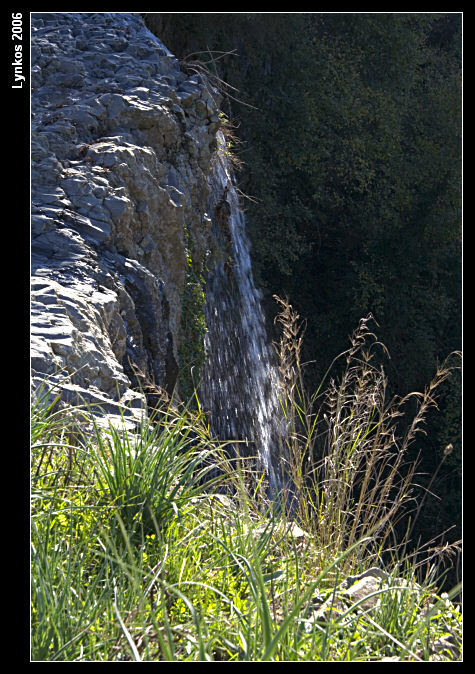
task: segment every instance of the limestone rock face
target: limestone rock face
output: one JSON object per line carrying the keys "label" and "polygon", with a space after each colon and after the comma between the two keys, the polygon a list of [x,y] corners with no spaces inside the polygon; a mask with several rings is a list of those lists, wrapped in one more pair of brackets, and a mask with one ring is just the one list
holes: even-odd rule
{"label": "limestone rock face", "polygon": [[216,145],[218,95],[201,76],[182,73],[176,59],[157,38],[148,31],[139,15],[99,13],[31,14],[32,28],[31,160],[32,200],[31,261],[31,322],[33,382],[60,386],[64,400],[75,402],[79,397],[117,412],[120,402],[140,408],[146,403],[139,387],[151,383],[171,393],[175,385],[178,370],[177,353],[186,265],[185,228],[191,238],[195,257],[207,255],[210,220],[206,212],[207,179]]}

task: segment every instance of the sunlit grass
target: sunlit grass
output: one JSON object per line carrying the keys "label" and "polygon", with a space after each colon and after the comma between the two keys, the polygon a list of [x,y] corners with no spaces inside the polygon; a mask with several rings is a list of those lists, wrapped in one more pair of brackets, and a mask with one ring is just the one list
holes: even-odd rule
{"label": "sunlit grass", "polygon": [[[354,371],[327,390],[336,417],[340,414],[340,427],[327,434],[326,461],[318,474],[308,456],[319,424],[296,395],[285,408],[295,421],[294,434],[290,436],[294,476],[301,480],[294,512],[267,501],[267,489],[260,477],[247,478],[253,469],[250,458],[230,464],[223,445],[210,437],[202,412],[165,403],[139,425],[135,433],[118,425],[98,426],[85,407],[60,408],[41,394],[34,402],[31,417],[32,443],[31,474],[31,657],[33,661],[370,661],[391,657],[411,661],[460,658],[461,615],[449,596],[439,596],[434,575],[424,583],[415,583],[414,567],[394,547],[389,580],[375,591],[375,602],[369,609],[363,601],[342,600],[341,582],[349,575],[379,564],[378,551],[388,543],[387,525],[396,503],[394,494],[409,494],[411,471],[400,474],[401,462],[392,463],[387,444],[375,458],[368,481],[358,456],[387,438],[393,418],[376,393],[371,369],[364,382]],[[329,601],[333,610],[326,620],[319,616],[316,606]],[[383,488],[388,484],[387,501],[375,497],[374,480]],[[374,410],[369,411],[367,386],[373,391]],[[340,493],[335,489],[329,464],[339,482]],[[354,394],[354,385],[360,386],[358,401]]]}

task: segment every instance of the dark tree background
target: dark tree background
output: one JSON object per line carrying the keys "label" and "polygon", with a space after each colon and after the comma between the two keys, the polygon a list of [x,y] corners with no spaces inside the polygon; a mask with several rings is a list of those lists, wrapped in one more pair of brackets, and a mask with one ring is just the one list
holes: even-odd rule
{"label": "dark tree background", "polygon": [[[440,362],[461,345],[461,14],[398,13],[286,14],[168,14],[146,14],[146,23],[178,58],[200,60],[238,91],[223,101],[222,109],[235,124],[239,142],[234,149],[244,164],[238,175],[241,190],[255,199],[244,200],[256,278],[266,294],[266,310],[272,320],[277,308],[271,295],[285,293],[307,323],[304,357],[313,363],[307,373],[313,390],[335,356],[348,347],[348,337],[363,316],[371,312],[378,323],[377,334],[392,356],[385,366],[392,393],[400,395],[425,389]],[[417,526],[425,541],[452,527],[443,540],[454,541],[461,537],[461,371],[456,372],[441,388],[438,412],[427,419],[427,435],[417,442],[414,451],[422,453],[420,484],[427,485],[441,460],[448,442],[455,448],[438,471]],[[212,64],[209,57],[236,50]]]}

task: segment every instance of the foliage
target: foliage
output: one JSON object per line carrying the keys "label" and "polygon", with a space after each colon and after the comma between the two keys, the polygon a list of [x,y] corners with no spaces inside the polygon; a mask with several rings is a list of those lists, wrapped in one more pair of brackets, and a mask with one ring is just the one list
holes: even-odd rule
{"label": "foliage", "polygon": [[[333,555],[353,545],[355,541],[369,537],[369,549],[360,544],[355,554],[360,555],[364,548],[366,563],[374,555],[377,563],[382,550],[386,556],[392,546],[410,548],[409,540],[423,504],[440,469],[451,452],[447,447],[437,468],[431,470],[432,479],[427,490],[421,493],[415,477],[420,469],[420,458],[415,459],[410,449],[426,431],[427,415],[437,407],[437,399],[441,385],[457,371],[456,353],[439,367],[434,377],[423,393],[413,393],[402,398],[388,398],[388,382],[383,368],[374,363],[377,351],[386,351],[371,329],[375,319],[370,315],[361,320],[351,339],[350,347],[333,362],[326,374],[327,379],[339,359],[344,363],[337,379],[324,380],[310,397],[304,380],[301,356],[304,330],[298,315],[286,300],[275,297],[282,309],[276,319],[283,330],[277,350],[280,364],[281,404],[288,430],[283,454],[286,458],[283,482],[288,486],[287,507],[318,541],[320,548]],[[356,561],[349,555],[346,562],[352,564]],[[395,535],[402,528],[406,536]],[[420,553],[416,545],[415,558]]]}
{"label": "foliage", "polygon": [[205,300],[203,272],[203,265],[194,254],[192,242],[189,232],[185,228],[185,233],[187,245],[185,249],[187,266],[186,267],[184,292],[182,298],[182,309],[180,331],[180,338],[178,350],[179,358],[179,382],[180,394],[183,399],[188,400],[192,398],[193,392],[199,381],[199,374],[205,358],[204,339],[206,332],[206,324],[204,312]]}
{"label": "foliage", "polygon": [[[298,312],[307,316],[306,338],[301,359],[313,363],[306,371],[309,391],[323,376],[329,362],[345,348],[347,337],[362,315],[373,314],[378,322],[380,335],[391,356],[387,365],[392,393],[402,396],[423,388],[440,362],[461,345],[461,14],[453,13],[195,13],[189,14],[147,14],[147,23],[175,54],[182,56],[202,50],[228,54],[215,63],[220,77],[240,92],[222,103],[227,116],[240,119],[238,152],[243,165],[239,175],[241,190],[250,195],[246,215],[255,275],[267,295],[266,307],[271,319],[275,313],[274,294],[287,295]],[[460,396],[447,381],[441,386],[440,413],[451,425],[434,425],[430,443],[423,449],[426,486],[448,442],[455,446],[451,461],[458,460],[458,467],[450,478],[451,496],[444,501],[447,522],[460,521],[461,489],[456,472],[460,473]],[[441,491],[450,467],[448,461],[439,474]]]}
{"label": "foliage", "polygon": [[429,14],[207,14],[149,15],[148,22],[177,55],[201,49],[230,51],[218,64],[221,76],[236,87],[245,106],[229,100],[230,116],[239,115],[244,191],[258,198],[248,205],[247,218],[253,241],[254,267],[272,293],[287,291],[294,305],[308,316],[306,348],[309,359],[317,360],[319,372],[343,348],[348,334],[363,313],[372,312],[381,326],[383,338],[400,369],[394,373],[400,394],[423,386],[436,361],[459,346],[461,112],[460,16]]}
{"label": "foliage", "polygon": [[[295,423],[289,441],[295,450],[289,461],[306,472],[298,496],[297,510],[303,531],[287,513],[268,502],[266,488],[249,474],[253,471],[252,460],[226,459],[225,446],[210,438],[201,412],[169,405],[158,406],[152,419],[143,419],[134,432],[124,426],[98,424],[86,408],[59,407],[45,395],[34,400],[32,412],[31,552],[31,656],[33,661],[368,661],[391,657],[411,661],[438,659],[452,660],[460,654],[461,615],[453,600],[460,588],[444,596],[437,591],[437,555],[430,551],[432,571],[419,585],[414,583],[417,566],[396,547],[390,552],[391,581],[377,592],[380,599],[371,610],[361,608],[361,601],[350,601],[329,620],[312,619],[314,601],[332,601],[341,579],[382,560],[380,552],[388,537],[380,534],[398,509],[386,484],[409,487],[408,479],[394,480],[402,462],[391,462],[386,444],[393,419],[388,408],[369,400],[371,391],[376,393],[366,361],[366,380],[358,382],[354,371],[340,385],[341,415],[332,417],[320,491],[311,480],[313,465],[300,460],[318,436],[312,410],[299,395],[298,331],[292,330],[293,313],[289,306],[281,324],[290,326],[290,342],[297,336],[297,349],[282,363],[287,372],[297,367],[282,394],[283,405]],[[370,442],[374,468],[378,466],[379,454],[390,469],[390,483],[381,470],[372,471],[375,482],[371,497],[375,512],[357,508],[349,513],[349,500],[361,486],[361,469],[353,470],[349,462],[359,453],[368,458],[364,445]],[[364,320],[347,355],[355,358],[369,335]],[[456,649],[441,653],[435,643],[449,633]],[[425,398],[405,441],[415,431],[430,401]],[[343,466],[337,479],[327,467],[339,463]],[[359,397],[348,390],[354,385],[362,392]],[[327,392],[331,399],[336,389],[332,385]]]}

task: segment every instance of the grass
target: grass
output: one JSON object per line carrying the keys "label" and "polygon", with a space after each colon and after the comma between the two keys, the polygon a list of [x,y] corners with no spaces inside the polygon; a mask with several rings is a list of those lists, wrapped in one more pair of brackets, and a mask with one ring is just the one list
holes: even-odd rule
{"label": "grass", "polygon": [[[340,583],[349,575],[381,564],[381,552],[390,548],[392,526],[399,513],[410,501],[414,467],[404,465],[405,451],[420,426],[427,406],[433,404],[434,385],[420,398],[421,406],[399,441],[396,431],[397,410],[384,402],[384,378],[362,352],[371,335],[365,320],[353,337],[342,378],[308,400],[302,394],[298,318],[284,302],[280,319],[288,343],[282,342],[282,407],[287,416],[289,432],[284,449],[292,486],[284,495],[284,509],[267,502],[265,481],[250,475],[254,467],[247,460],[228,462],[223,444],[210,437],[201,411],[164,403],[132,433],[116,426],[99,427],[84,407],[61,408],[40,394],[32,405],[31,514],[31,660],[42,661],[369,661],[396,658],[412,661],[460,659],[461,614],[452,600],[460,591],[439,595],[436,571],[415,583],[415,566],[392,541],[390,579],[373,593],[374,603],[369,609],[362,600],[341,602]],[[315,605],[328,600],[334,609],[326,619],[316,616]]]}
{"label": "grass", "polygon": [[[387,382],[383,368],[374,363],[377,350],[386,351],[369,327],[373,319],[371,315],[361,320],[350,341],[350,348],[337,358],[343,361],[342,373],[338,380],[331,379],[326,383],[328,372],[319,388],[309,397],[304,384],[304,369],[300,357],[304,329],[298,315],[286,301],[276,297],[282,309],[276,318],[282,329],[280,343],[276,347],[280,363],[281,405],[288,429],[283,455],[282,465],[289,485],[287,500],[297,517],[318,539],[320,545],[331,557],[360,539],[367,538],[371,543],[360,545],[346,561],[350,570],[363,553],[365,566],[372,561],[378,565],[381,550],[388,552],[399,520],[409,519],[411,530],[420,509],[413,492],[417,475],[417,461],[409,460],[409,450],[420,434],[425,434],[424,423],[427,413],[436,403],[437,388],[451,375],[451,368],[445,363],[439,367],[433,379],[423,393],[412,393],[401,399],[387,399]],[[416,411],[411,418],[406,412],[411,402]],[[399,552],[405,545],[398,543]]]}

